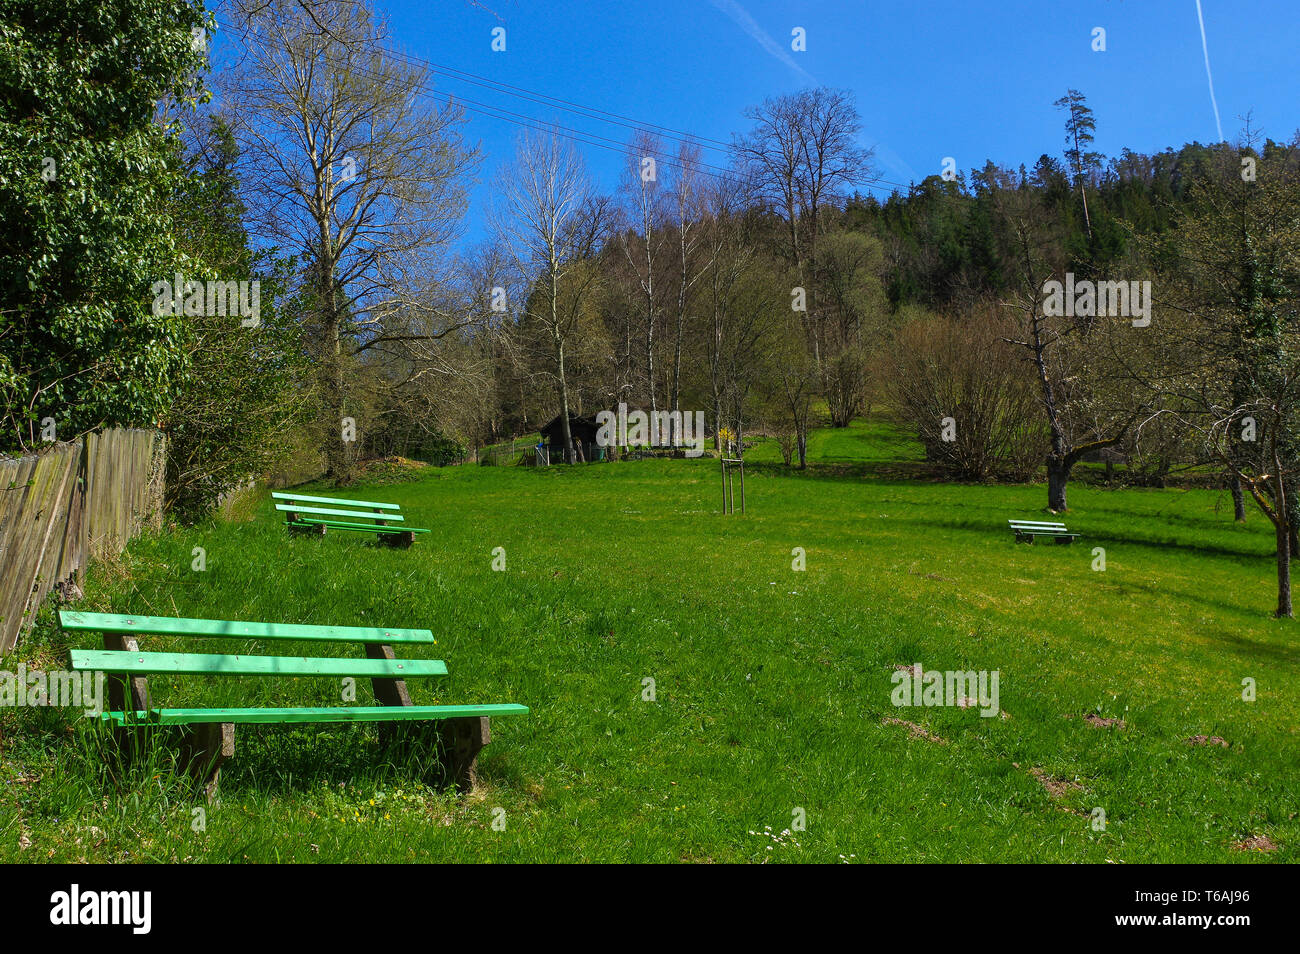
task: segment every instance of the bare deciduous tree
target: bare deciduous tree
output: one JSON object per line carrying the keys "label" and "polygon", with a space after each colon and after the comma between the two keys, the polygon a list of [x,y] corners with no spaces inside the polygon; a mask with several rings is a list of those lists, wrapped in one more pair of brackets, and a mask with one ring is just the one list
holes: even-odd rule
{"label": "bare deciduous tree", "polygon": [[1165,306],[1152,322],[1160,337],[1159,354],[1133,368],[1134,379],[1150,383],[1167,405],[1161,411],[1201,438],[1210,457],[1248,493],[1275,528],[1278,617],[1292,617],[1291,562],[1295,552],[1300,470],[1300,253],[1300,133],[1288,144],[1267,143],[1260,155],[1248,125],[1238,146],[1220,145],[1192,179],[1187,206],[1171,230],[1147,243],[1152,262],[1160,264]]}
{"label": "bare deciduous tree", "polygon": [[514,162],[500,170],[495,181],[496,200],[490,218],[502,244],[531,289],[522,311],[543,329],[550,346],[551,371],[557,387],[567,462],[573,463],[576,457],[569,421],[571,403],[566,365],[571,341],[589,297],[599,279],[599,270],[588,260],[598,248],[607,227],[611,210],[608,200],[595,194],[579,153],[555,131],[547,133],[525,133],[519,138]]}
{"label": "bare deciduous tree", "polygon": [[[663,271],[667,236],[664,229],[667,213],[665,196],[659,182],[658,167],[662,159],[662,143],[659,137],[645,130],[637,130],[629,146],[628,160],[623,173],[623,207],[621,211],[626,220],[620,229],[621,245],[643,307],[642,341],[646,396],[652,413],[658,409],[658,392],[655,361],[659,312],[662,306],[663,284],[660,280]],[[632,351],[632,317],[629,313],[627,327],[627,368],[631,385]]]}
{"label": "bare deciduous tree", "polygon": [[[679,149],[676,162],[671,170],[670,186],[673,220],[677,233],[675,269],[676,285],[675,317],[671,376],[670,409],[680,413],[683,349],[687,331],[687,313],[690,296],[711,263],[701,234],[705,200],[700,165],[700,148],[684,140]],[[681,437],[673,430],[670,442],[675,446]],[[678,424],[678,418],[675,414],[670,420],[674,429]]]}
{"label": "bare deciduous tree", "polygon": [[371,351],[397,353],[418,362],[431,354],[434,343],[469,319],[440,278],[440,260],[458,230],[466,203],[466,178],[478,156],[461,139],[462,110],[450,104],[438,105],[428,93],[428,73],[390,52],[385,24],[366,3],[305,4],[288,0],[257,2],[237,29],[244,41],[244,56],[225,76],[224,96],[241,149],[241,173],[256,234],[265,242],[298,254],[306,263],[311,303],[318,318],[312,328],[322,393],[322,424],[332,476],[346,480],[351,462],[347,446],[336,437],[346,409],[345,379],[351,359]]}
{"label": "bare deciduous tree", "polygon": [[1086,322],[1046,315],[1042,298],[1045,283],[1063,270],[1063,263],[1052,256],[1057,246],[1050,233],[1053,226],[1036,194],[1019,188],[1015,176],[1002,170],[987,169],[980,174],[996,211],[1013,242],[1006,252],[1015,283],[1005,304],[1020,317],[1020,335],[1004,339],[1023,348],[1035,380],[1047,425],[1049,445],[1045,460],[1048,479],[1048,509],[1056,513],[1068,509],[1067,484],[1074,466],[1087,455],[1118,445],[1150,404],[1138,400],[1131,391],[1112,401],[1117,394],[1104,388],[1106,372],[1102,366],[1111,349],[1106,341],[1119,327],[1111,319]]}

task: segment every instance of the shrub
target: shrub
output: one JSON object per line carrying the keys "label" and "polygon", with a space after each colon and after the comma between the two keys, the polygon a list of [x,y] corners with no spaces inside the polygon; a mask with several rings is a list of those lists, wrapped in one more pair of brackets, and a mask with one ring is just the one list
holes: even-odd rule
{"label": "shrub", "polygon": [[994,475],[1022,481],[1032,475],[1042,460],[1046,442],[1032,379],[1015,347],[1002,339],[1012,334],[1013,326],[993,305],[984,305],[958,317],[920,316],[907,321],[895,335],[890,351],[888,395],[895,417],[902,426],[916,430],[928,458],[951,476],[962,479],[983,479]]}
{"label": "shrub", "polygon": [[425,442],[420,452],[419,456],[428,463],[440,467],[461,463],[466,459],[468,451],[464,444],[440,432],[434,432]]}

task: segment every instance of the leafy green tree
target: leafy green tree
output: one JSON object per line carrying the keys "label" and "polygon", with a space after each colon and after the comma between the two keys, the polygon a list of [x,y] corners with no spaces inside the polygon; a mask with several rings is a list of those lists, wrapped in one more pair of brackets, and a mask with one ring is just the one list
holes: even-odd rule
{"label": "leafy green tree", "polygon": [[42,441],[43,422],[52,418],[62,439],[102,425],[149,425],[162,415],[185,363],[181,318],[153,314],[151,285],[184,267],[172,225],[172,199],[183,177],[177,146],[177,116],[205,95],[198,75],[206,57],[193,32],[209,24],[200,3],[181,0],[0,0],[0,449],[25,450]]}
{"label": "leafy green tree", "polygon": [[294,310],[280,305],[293,263],[275,258],[273,250],[251,251],[241,219],[244,211],[235,170],[238,155],[233,133],[221,118],[212,118],[190,149],[191,174],[174,200],[178,240],[192,263],[190,277],[219,282],[245,282],[256,288],[256,317],[229,312],[184,317],[180,336],[191,359],[177,381],[176,394],[159,421],[168,436],[166,499],[168,508],[187,520],[208,514],[225,492],[273,470],[285,460],[294,446],[291,433],[307,421],[312,380]]}

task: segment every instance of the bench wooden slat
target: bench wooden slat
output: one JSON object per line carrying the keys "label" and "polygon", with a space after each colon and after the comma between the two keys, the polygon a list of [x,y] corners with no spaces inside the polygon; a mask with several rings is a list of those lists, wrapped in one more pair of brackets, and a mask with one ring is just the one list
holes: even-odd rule
{"label": "bench wooden slat", "polygon": [[323,625],[271,623],[159,617],[131,614],[111,614],[61,610],[59,616],[62,628],[71,631],[89,631],[151,635],[191,636],[389,644],[398,643],[417,643],[432,644],[436,642],[432,632],[426,629],[333,626]]}
{"label": "bench wooden slat", "polygon": [[199,675],[304,676],[376,678],[413,678],[443,676],[448,672],[442,660],[317,658],[244,655],[133,652],[118,650],[71,650],[71,667],[75,670],[130,674]]}
{"label": "bench wooden slat", "polygon": [[101,719],[123,725],[129,721],[157,725],[171,725],[213,723],[274,724],[332,722],[378,722],[415,721],[502,716],[529,713],[528,707],[515,704],[490,704],[482,705],[404,706],[287,708],[267,708],[159,709],[126,713],[118,711],[102,713]]}
{"label": "bench wooden slat", "polygon": [[292,501],[301,501],[309,503],[321,503],[392,510],[399,510],[401,504],[353,500],[345,498],[335,498],[312,496],[278,492],[271,492],[271,498]]}
{"label": "bench wooden slat", "polygon": [[377,512],[373,513],[314,507],[303,507],[287,504],[276,504],[275,509],[279,511],[356,518],[365,518],[392,521],[405,521],[401,514]]}
{"label": "bench wooden slat", "polygon": [[363,530],[368,532],[389,533],[429,533],[428,529],[405,527],[385,527],[369,524],[352,523],[344,521],[337,521],[325,519],[306,518],[299,521],[285,521],[285,526],[325,526],[330,528]]}

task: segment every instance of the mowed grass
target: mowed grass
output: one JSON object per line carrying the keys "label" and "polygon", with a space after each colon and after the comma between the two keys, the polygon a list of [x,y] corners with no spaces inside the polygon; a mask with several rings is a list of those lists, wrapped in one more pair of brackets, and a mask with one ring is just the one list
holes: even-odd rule
{"label": "mowed grass", "polygon": [[[411,685],[417,703],[523,702],[530,715],[493,720],[493,741],[480,758],[480,789],[465,799],[429,788],[428,745],[381,748],[374,727],[240,727],[218,806],[207,808],[168,763],[172,747],[155,744],[151,761],[120,775],[103,756],[103,736],[73,712],[13,710],[0,715],[0,859],[71,861],[949,861],[1170,862],[1296,860],[1300,629],[1268,615],[1275,599],[1271,536],[1261,516],[1233,525],[1230,502],[1213,492],[1072,487],[1068,525],[1086,535],[1073,546],[1015,544],[1005,520],[1042,513],[1042,486],[975,486],[852,476],[831,465],[793,476],[766,445],[750,453],[746,515],[723,516],[717,461],[665,460],[544,469],[465,467],[426,471],[417,483],[357,487],[339,495],[400,502],[412,525],[433,528],[408,551],[380,549],[359,533],[290,539],[265,500],[253,520],[156,534],[133,543],[120,565],[94,570],[82,608],[161,615],[432,628],[440,641],[416,654],[446,660],[450,677]],[[194,679],[152,680],[155,705],[340,705],[338,681]],[[894,666],[920,663],[925,669],[998,670],[1002,719],[959,708],[895,708],[890,701]],[[814,436],[820,460],[871,462],[911,445],[876,422]],[[3,667],[64,665],[67,650],[48,614]],[[142,649],[284,653],[284,645],[151,639]],[[1279,846],[1269,854],[1235,847],[1252,835]],[[293,653],[333,654],[339,647],[294,644]],[[1099,729],[1081,718],[1089,712],[1125,725]],[[1229,746],[1188,744],[1193,735],[1220,736]],[[192,571],[193,547],[206,549],[207,570]],[[806,572],[792,570],[793,548],[806,552]],[[1105,572],[1094,571],[1093,547],[1105,548]],[[506,570],[492,570],[495,547],[505,548]],[[1243,679],[1255,680],[1256,700],[1243,701]],[[1105,831],[1094,830],[1094,809],[1105,810]],[[1038,775],[1060,780],[1053,796]]]}

